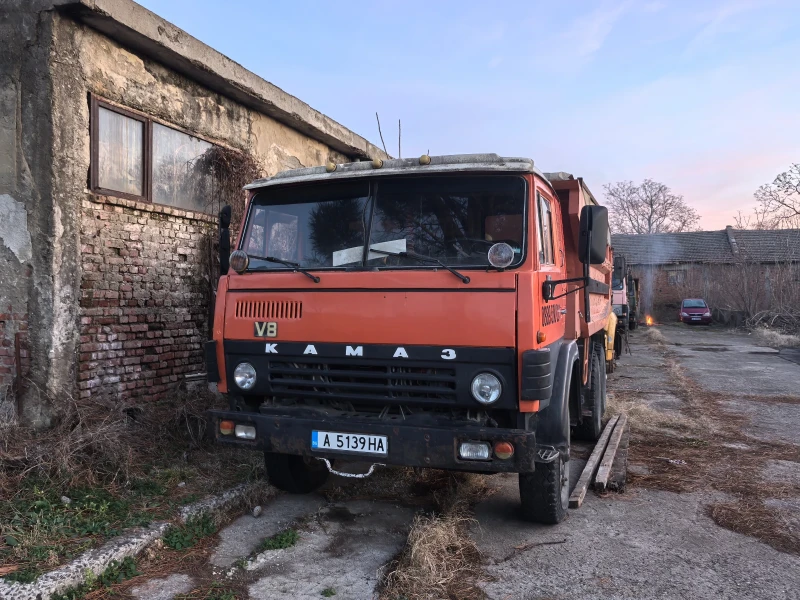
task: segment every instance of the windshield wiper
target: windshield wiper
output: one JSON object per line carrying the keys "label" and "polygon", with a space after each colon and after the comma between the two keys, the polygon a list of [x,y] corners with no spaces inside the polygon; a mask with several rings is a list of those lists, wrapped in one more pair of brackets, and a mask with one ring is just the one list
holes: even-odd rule
{"label": "windshield wiper", "polygon": [[440,260],[436,258],[407,251],[399,252],[390,252],[374,249],[370,246],[369,252],[390,256],[394,256],[414,259],[420,262],[434,263],[449,271],[461,280],[465,284],[469,284],[471,279],[445,264]]}
{"label": "windshield wiper", "polygon": [[[269,262],[281,264],[291,268],[294,272],[298,272],[303,274],[311,279],[316,283],[320,283],[320,278],[312,274],[308,271],[302,268],[300,264],[294,262],[281,259],[274,257],[251,256],[250,258],[252,258]],[[252,269],[256,271],[260,269]]]}

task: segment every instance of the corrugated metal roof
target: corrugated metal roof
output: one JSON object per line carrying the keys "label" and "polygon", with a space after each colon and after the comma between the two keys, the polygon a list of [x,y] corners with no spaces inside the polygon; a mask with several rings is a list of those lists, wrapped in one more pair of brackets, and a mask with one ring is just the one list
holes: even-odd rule
{"label": "corrugated metal roof", "polygon": [[[643,264],[712,263],[733,263],[739,260],[755,260],[759,262],[767,262],[800,261],[800,230],[730,230],[635,235],[623,234],[612,234],[612,243],[616,255],[623,255],[630,265]],[[729,238],[729,234],[735,240],[736,254]]]}

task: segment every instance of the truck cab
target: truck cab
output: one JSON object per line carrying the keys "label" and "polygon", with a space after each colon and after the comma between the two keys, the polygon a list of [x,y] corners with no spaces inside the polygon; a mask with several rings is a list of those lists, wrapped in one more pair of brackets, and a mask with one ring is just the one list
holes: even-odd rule
{"label": "truck cab", "polygon": [[[293,170],[249,184],[247,208],[227,270],[218,283],[212,340],[205,345],[208,377],[229,400],[229,410],[211,411],[217,441],[264,451],[269,481],[283,490],[305,494],[320,486],[339,460],[487,473],[519,472],[522,513],[527,520],[557,524],[567,508],[570,435],[598,439],[605,402],[605,328],[611,309],[611,261],[607,217],[582,180],[562,173],[546,176],[528,159],[479,154],[351,163]],[[223,240],[229,236],[221,219]]]}

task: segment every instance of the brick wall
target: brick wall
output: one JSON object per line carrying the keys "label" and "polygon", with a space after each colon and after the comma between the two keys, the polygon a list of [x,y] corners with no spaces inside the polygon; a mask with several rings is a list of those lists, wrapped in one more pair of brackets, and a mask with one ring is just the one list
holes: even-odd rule
{"label": "brick wall", "polygon": [[207,263],[208,237],[216,234],[216,218],[207,215],[117,198],[87,194],[82,204],[80,249],[82,262],[78,385],[80,398],[112,398],[116,401],[159,398],[179,385],[186,375],[204,371],[202,344],[208,337],[210,293]]}
{"label": "brick wall", "polygon": [[0,313],[0,406],[8,398],[12,398],[24,383],[30,371],[30,359],[27,335],[28,327],[28,317],[26,313],[15,313],[12,306],[6,306],[6,311]]}

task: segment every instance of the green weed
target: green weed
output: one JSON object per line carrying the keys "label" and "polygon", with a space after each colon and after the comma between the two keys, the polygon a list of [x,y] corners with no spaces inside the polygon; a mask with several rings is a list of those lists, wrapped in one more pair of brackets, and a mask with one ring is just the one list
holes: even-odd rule
{"label": "green weed", "polygon": [[120,562],[113,560],[109,565],[99,576],[94,576],[91,572],[87,573],[86,582],[80,585],[69,588],[63,592],[51,595],[50,600],[79,600],[85,597],[89,592],[102,587],[108,588],[112,585],[126,580],[140,574],[137,570],[135,560],[131,557],[126,557]]}
{"label": "green weed", "polygon": [[293,529],[288,529],[263,540],[255,550],[255,554],[268,550],[286,549],[295,545],[299,539],[299,535],[297,531]]}
{"label": "green weed", "polygon": [[321,595],[324,597],[331,597],[336,595],[336,590],[333,588],[329,587],[322,590]]}
{"label": "green weed", "polygon": [[189,548],[195,545],[201,539],[217,532],[217,527],[210,515],[204,514],[202,516],[188,520],[185,524],[170,527],[164,536],[163,541],[166,546],[175,550],[181,550]]}

